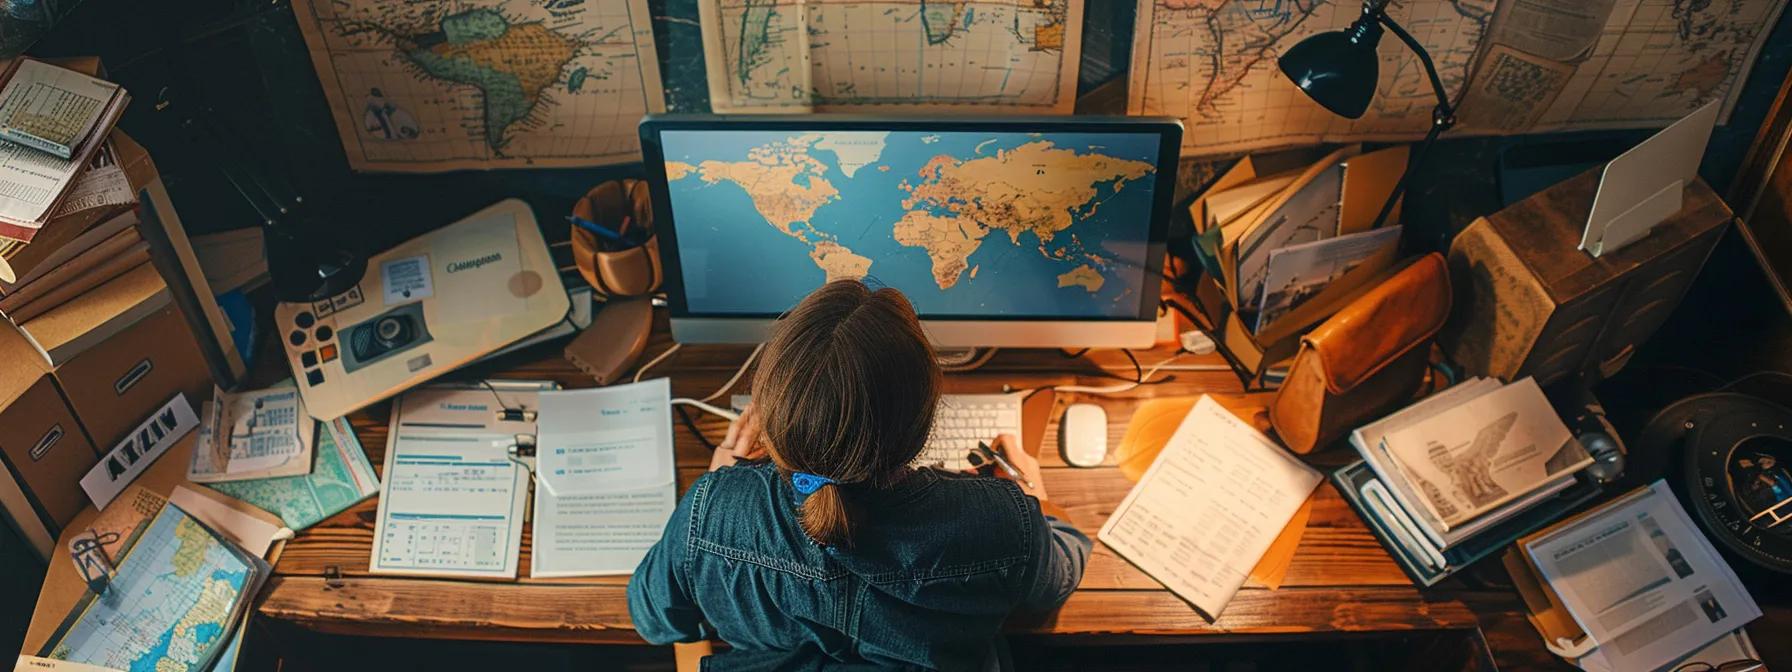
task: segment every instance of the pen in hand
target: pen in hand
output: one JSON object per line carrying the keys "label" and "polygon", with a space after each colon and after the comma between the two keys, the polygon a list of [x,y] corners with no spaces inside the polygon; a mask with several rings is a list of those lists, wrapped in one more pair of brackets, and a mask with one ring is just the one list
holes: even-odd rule
{"label": "pen in hand", "polygon": [[978,442],[978,449],[988,456],[1013,479],[1023,484],[1029,489],[1035,489],[1035,485],[1029,480],[1003,456],[993,450],[984,442]]}

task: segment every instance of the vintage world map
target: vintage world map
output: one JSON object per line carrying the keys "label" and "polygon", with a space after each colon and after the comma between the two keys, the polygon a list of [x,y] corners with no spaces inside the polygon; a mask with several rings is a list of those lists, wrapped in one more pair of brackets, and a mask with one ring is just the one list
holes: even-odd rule
{"label": "vintage world map", "polygon": [[294,0],[294,10],[335,117],[350,164],[359,169],[413,171],[503,167],[602,165],[640,160],[636,123],[643,114],[664,110],[664,98],[645,0],[595,0],[542,2],[529,0]]}

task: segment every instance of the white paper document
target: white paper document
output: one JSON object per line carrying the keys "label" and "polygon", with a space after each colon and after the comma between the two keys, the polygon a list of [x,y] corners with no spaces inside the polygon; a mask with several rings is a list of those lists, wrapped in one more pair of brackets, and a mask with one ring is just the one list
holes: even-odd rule
{"label": "white paper document", "polygon": [[1656,670],[1693,652],[1762,614],[1726,563],[1695,527],[1664,481],[1659,482],[1608,504],[1594,514],[1524,545],[1540,574],[1560,596],[1569,613],[1595,643],[1611,670]]}
{"label": "white paper document", "polygon": [[136,201],[136,196],[125,173],[117,163],[113,146],[109,143],[99,149],[89,163],[88,169],[76,178],[68,194],[58,206],[55,216],[61,216],[92,208],[132,203]]}
{"label": "white paper document", "polygon": [[310,472],[317,424],[310,416],[296,388],[289,380],[271,388],[241,393],[228,393],[215,388],[214,401],[205,403],[198,447],[194,450],[188,473],[188,479],[199,484],[303,475]]}
{"label": "white paper document", "polygon": [[387,446],[370,573],[500,578],[516,578],[529,482],[528,470],[510,459],[509,451],[519,435],[534,434],[535,422],[504,420],[500,413],[506,408],[533,409],[535,396],[553,383],[517,383],[492,381],[490,389],[486,385],[420,388],[404,394],[394,404]]}
{"label": "white paper document", "polygon": [[1185,418],[1159,456],[1099,532],[1099,538],[1118,553],[1198,609],[1206,618],[1214,619],[1239,590],[1254,567],[1323,477],[1208,397],[1203,397]]}
{"label": "white paper document", "polygon": [[673,452],[669,381],[662,378],[634,384],[584,390],[547,392],[540,394],[537,476],[531,577],[629,575],[660,536],[677,502],[675,458]]}

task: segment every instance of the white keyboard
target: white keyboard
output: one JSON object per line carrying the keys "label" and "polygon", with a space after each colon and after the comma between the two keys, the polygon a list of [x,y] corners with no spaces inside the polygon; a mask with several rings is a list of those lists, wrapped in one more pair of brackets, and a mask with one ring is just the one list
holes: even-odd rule
{"label": "white keyboard", "polygon": [[1018,436],[1021,432],[1021,396],[1017,394],[986,394],[982,395],[944,395],[936,412],[932,434],[921,454],[915,459],[916,466],[937,464],[948,470],[962,470],[969,466],[966,456],[981,442],[992,443],[998,434],[1011,433]]}
{"label": "white keyboard", "polygon": [[[997,435],[1007,433],[1019,436],[1022,429],[1021,394],[955,394],[943,395],[935,417],[933,432],[922,452],[914,462],[915,466],[937,465],[950,470],[960,470],[970,467],[966,456],[981,442],[993,442]],[[747,395],[733,395],[730,401],[735,410],[743,409],[751,398]]]}

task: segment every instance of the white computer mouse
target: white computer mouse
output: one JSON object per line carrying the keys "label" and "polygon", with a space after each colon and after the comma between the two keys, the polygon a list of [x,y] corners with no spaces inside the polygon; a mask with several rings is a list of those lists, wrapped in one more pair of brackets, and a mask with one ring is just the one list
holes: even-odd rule
{"label": "white computer mouse", "polygon": [[1108,439],[1107,416],[1102,406],[1086,403],[1078,403],[1068,407],[1060,421],[1060,449],[1066,462],[1077,467],[1093,467],[1101,465],[1106,460]]}

